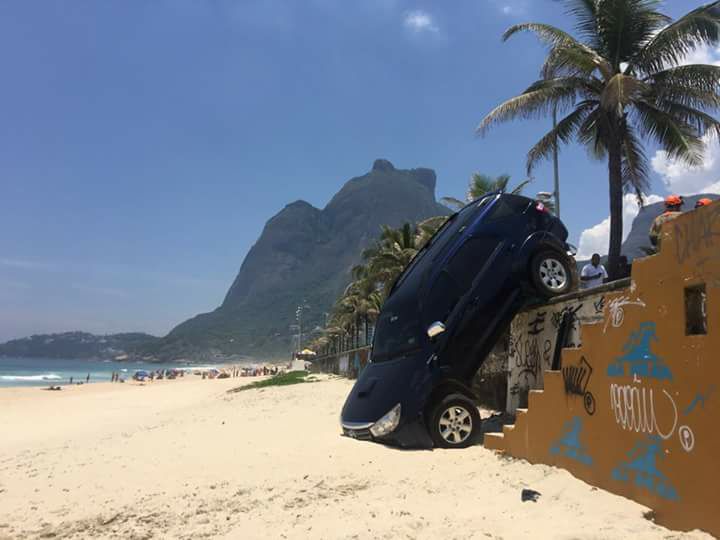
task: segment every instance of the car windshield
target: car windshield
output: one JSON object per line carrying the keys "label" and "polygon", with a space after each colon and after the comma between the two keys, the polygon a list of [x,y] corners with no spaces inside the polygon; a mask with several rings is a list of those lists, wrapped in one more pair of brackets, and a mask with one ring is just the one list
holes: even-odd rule
{"label": "car windshield", "polygon": [[382,309],[376,325],[372,355],[372,362],[380,362],[389,360],[419,349],[424,332],[421,322],[418,293],[428,272],[433,266],[434,261],[443,253],[452,238],[463,231],[478,214],[478,210],[482,208],[496,197],[487,196],[480,200],[468,205],[449,219],[416,256],[405,271],[396,282]]}

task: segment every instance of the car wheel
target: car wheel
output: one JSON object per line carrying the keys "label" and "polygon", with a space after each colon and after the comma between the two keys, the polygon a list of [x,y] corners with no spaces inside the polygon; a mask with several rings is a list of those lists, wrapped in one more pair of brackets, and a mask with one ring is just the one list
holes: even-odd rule
{"label": "car wheel", "polygon": [[477,408],[472,400],[461,394],[449,394],[434,405],[429,415],[429,431],[435,447],[446,448],[465,448],[473,444],[480,429],[481,420]]}
{"label": "car wheel", "polygon": [[545,297],[550,297],[565,294],[571,290],[573,273],[567,258],[559,253],[552,251],[542,251],[533,257],[531,264],[531,279],[538,293]]}

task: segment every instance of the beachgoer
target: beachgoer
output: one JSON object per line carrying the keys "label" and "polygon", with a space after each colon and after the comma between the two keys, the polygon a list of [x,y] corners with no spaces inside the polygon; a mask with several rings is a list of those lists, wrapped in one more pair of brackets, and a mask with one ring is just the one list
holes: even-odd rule
{"label": "beachgoer", "polygon": [[69,380],[69,384],[72,385],[73,383],[73,377],[71,376]]}
{"label": "beachgoer", "polygon": [[90,375],[90,373],[88,373],[86,379],[86,383],[89,383]]}
{"label": "beachgoer", "polygon": [[662,225],[667,222],[672,220],[682,214],[681,210],[684,203],[682,196],[676,195],[670,195],[665,198],[665,212],[659,216],[653,221],[649,234],[649,238],[653,246],[656,246],[659,252],[660,247],[660,234]]}
{"label": "beachgoer", "polygon": [[707,206],[711,204],[712,204],[712,200],[708,198],[701,198],[696,202],[695,207],[695,208],[699,208],[703,206]]}
{"label": "beachgoer", "polygon": [[608,278],[608,275],[605,268],[600,262],[600,255],[596,253],[591,256],[591,262],[585,265],[582,270],[580,280],[583,289],[588,289],[602,285],[604,280]]}

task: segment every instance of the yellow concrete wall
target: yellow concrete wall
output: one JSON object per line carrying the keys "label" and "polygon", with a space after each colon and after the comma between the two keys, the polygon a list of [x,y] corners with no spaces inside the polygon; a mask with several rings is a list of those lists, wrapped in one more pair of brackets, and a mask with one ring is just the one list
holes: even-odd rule
{"label": "yellow concrete wall", "polygon": [[[563,467],[587,482],[635,500],[655,510],[656,520],[667,527],[685,530],[700,528],[720,537],[720,338],[720,202],[685,214],[663,227],[662,251],[657,255],[638,260],[633,264],[631,288],[607,294],[603,324],[584,325],[582,347],[562,351],[562,371],[545,371],[543,390],[531,390],[527,410],[519,410],[515,426],[506,426],[503,434],[486,436],[486,445],[516,457]],[[685,287],[705,283],[706,291],[707,335],[686,335]]]}

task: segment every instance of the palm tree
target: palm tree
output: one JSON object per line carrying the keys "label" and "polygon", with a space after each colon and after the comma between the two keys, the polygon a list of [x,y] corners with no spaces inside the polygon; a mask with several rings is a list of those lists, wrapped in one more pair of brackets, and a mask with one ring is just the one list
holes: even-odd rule
{"label": "palm tree", "polygon": [[608,161],[610,211],[609,268],[611,276],[617,275],[622,239],[622,209],[624,192],[634,192],[641,201],[648,184],[648,165],[641,138],[655,140],[671,156],[697,166],[702,160],[702,135],[708,131],[720,132],[720,123],[706,112],[720,107],[720,67],[702,64],[680,65],[689,53],[701,46],[718,44],[720,40],[720,2],[713,2],[697,8],[676,21],[658,11],[659,0],[564,0],[569,14],[575,18],[578,38],[547,24],[529,23],[512,26],[503,34],[503,41],[520,32],[534,32],[549,47],[540,78],[519,95],[499,105],[483,119],[477,130],[482,136],[495,124],[513,119],[546,116],[556,110],[564,116],[528,153],[527,166],[529,174],[538,162],[549,157],[558,143],[566,144],[574,139],[586,146],[592,156]]}
{"label": "palm tree", "polygon": [[[493,178],[487,175],[476,172],[471,175],[467,193],[464,201],[453,197],[444,197],[440,200],[450,206],[459,209],[463,207],[468,203],[472,201],[480,198],[489,193],[500,191],[505,192],[510,179],[510,175],[503,174]],[[510,193],[515,194],[519,194],[526,185],[530,183],[529,179],[517,185]]]}

